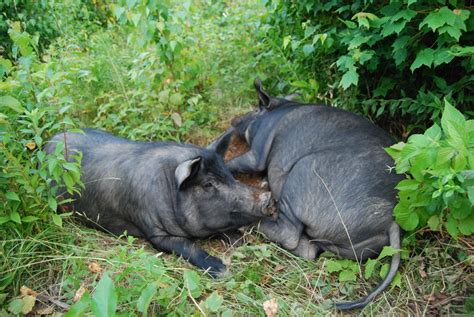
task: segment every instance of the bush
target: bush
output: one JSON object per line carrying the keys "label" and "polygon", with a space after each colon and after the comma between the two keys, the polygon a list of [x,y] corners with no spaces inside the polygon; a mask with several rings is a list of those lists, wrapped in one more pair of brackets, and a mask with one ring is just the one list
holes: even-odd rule
{"label": "bush", "polygon": [[[269,80],[277,90],[284,91],[298,89],[304,93],[307,100],[322,101],[376,118],[401,118],[401,126],[397,132],[405,137],[413,128],[428,125],[431,120],[437,120],[443,108],[443,97],[453,103],[468,116],[472,116],[473,94],[472,76],[474,47],[472,46],[474,17],[462,1],[430,1],[412,0],[378,1],[343,1],[339,0],[325,1],[304,0],[300,1],[276,1],[268,2],[275,12],[266,19],[269,26],[264,37],[273,53],[267,63],[272,64],[272,58],[281,51],[287,59],[283,64],[280,59],[276,59],[277,76],[272,76]],[[391,119],[387,124],[395,125],[399,121]]]}
{"label": "bush", "polygon": [[16,57],[16,51],[12,49],[12,45],[9,40],[8,31],[12,22],[19,22],[25,31],[32,36],[36,45],[36,49],[42,53],[46,50],[53,40],[59,36],[72,33],[84,28],[98,28],[102,25],[106,24],[108,14],[109,14],[103,1],[91,1],[73,0],[51,1],[11,0],[2,0],[0,4],[0,46],[0,54],[12,58]]}
{"label": "bush", "polygon": [[410,173],[410,178],[400,182],[397,187],[399,191],[399,202],[393,211],[398,223],[406,230],[413,230],[427,225],[433,230],[438,230],[443,226],[450,235],[456,238],[460,235],[469,235],[474,233],[474,120],[466,120],[461,113],[445,101],[445,107],[441,121],[441,127],[435,124],[422,134],[412,134],[406,143],[402,142],[392,146],[387,151],[395,160],[397,173]]}

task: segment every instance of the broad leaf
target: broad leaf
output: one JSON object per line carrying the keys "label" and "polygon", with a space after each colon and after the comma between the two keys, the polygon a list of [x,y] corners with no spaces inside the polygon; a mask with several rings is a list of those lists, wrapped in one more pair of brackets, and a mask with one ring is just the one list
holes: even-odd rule
{"label": "broad leaf", "polygon": [[92,297],[92,311],[94,315],[100,317],[104,317],[115,316],[117,305],[117,296],[116,292],[115,287],[107,272],[104,272],[102,277],[98,284]]}
{"label": "broad leaf", "polygon": [[148,308],[157,291],[158,286],[156,282],[153,282],[148,284],[146,288],[144,289],[143,290],[137,302],[137,309],[146,317],[147,315]]}

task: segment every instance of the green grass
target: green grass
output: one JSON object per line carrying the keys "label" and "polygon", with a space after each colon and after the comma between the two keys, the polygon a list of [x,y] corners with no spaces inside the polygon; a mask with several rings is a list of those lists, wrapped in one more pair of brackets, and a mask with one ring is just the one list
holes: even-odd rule
{"label": "green grass", "polygon": [[[46,57],[55,76],[46,82],[38,75],[37,84],[46,86],[43,102],[60,107],[69,105],[68,115],[81,127],[90,126],[101,128],[133,139],[152,140],[163,139],[184,141],[205,145],[228,126],[229,119],[250,109],[257,99],[251,84],[255,77],[271,76],[275,68],[267,68],[264,62],[268,58],[265,44],[257,39],[261,31],[260,18],[268,13],[260,2],[249,0],[226,4],[195,0],[189,8],[186,3],[175,4],[169,18],[170,40],[176,40],[179,50],[173,63],[165,64],[159,58],[160,51],[154,43],[141,47],[128,41],[129,29],[117,24],[89,33],[85,29],[74,36],[62,35],[48,52]],[[278,303],[280,316],[309,316],[335,314],[332,302],[359,298],[373,289],[382,278],[377,273],[367,281],[358,275],[355,281],[340,281],[339,272],[329,273],[327,265],[336,258],[327,253],[315,261],[302,260],[266,240],[253,229],[246,229],[242,246],[231,246],[217,238],[197,242],[212,254],[221,257],[229,264],[230,276],[215,281],[179,257],[155,251],[146,241],[127,237],[119,238],[81,226],[68,219],[62,228],[41,222],[31,224],[24,230],[9,226],[0,226],[0,285],[9,284],[0,291],[0,314],[6,313],[24,285],[39,293],[36,311],[50,307],[53,311],[63,312],[61,306],[72,305],[75,294],[82,286],[93,297],[105,271],[111,276],[118,301],[117,310],[122,316],[139,315],[137,303],[147,287],[157,287],[148,310],[151,315],[255,315],[264,316],[263,303],[273,297]],[[415,315],[444,315],[474,311],[474,242],[473,238],[453,240],[439,234],[420,232],[407,240],[400,275],[400,283],[386,291],[360,313],[367,315],[408,314]],[[96,263],[103,271],[95,272],[89,268],[90,263]],[[278,60],[284,60],[283,56],[274,56]]]}
{"label": "green grass", "polygon": [[[310,316],[335,312],[331,305],[333,301],[356,298],[371,290],[379,280],[378,276],[367,281],[360,279],[355,282],[339,282],[337,274],[329,274],[326,270],[326,265],[333,257],[327,253],[315,261],[300,259],[271,243],[267,243],[263,238],[250,229],[245,232],[242,245],[237,247],[226,244],[222,239],[212,239],[202,242],[204,248],[228,262],[232,275],[215,281],[204,273],[197,271],[199,277],[198,284],[200,294],[193,301],[183,278],[183,273],[196,270],[193,266],[175,256],[156,252],[144,241],[131,238],[115,238],[110,235],[69,223],[62,230],[52,227],[44,228],[43,232],[33,237],[12,237],[2,242],[2,277],[12,273],[16,274],[13,288],[18,290],[23,284],[52,299],[70,305],[76,291],[83,285],[92,294],[102,273],[108,271],[114,281],[119,300],[118,311],[130,313],[136,310],[137,301],[144,287],[153,281],[159,283],[160,294],[154,298],[149,310],[156,314],[175,313],[179,315],[187,315],[202,310],[209,315],[205,301],[214,291],[224,300],[218,310],[221,314],[229,310],[238,315],[263,315],[262,303],[272,297],[278,301],[280,316]],[[365,315],[396,314],[427,314],[444,315],[465,312],[464,302],[474,284],[472,239],[456,242],[444,239],[437,235],[420,235],[417,244],[410,253],[410,258],[404,260],[401,269],[401,287],[394,287],[386,291],[361,312]],[[91,262],[96,262],[103,271],[99,273],[92,272],[88,267]],[[55,311],[61,311],[60,307],[53,305]]]}

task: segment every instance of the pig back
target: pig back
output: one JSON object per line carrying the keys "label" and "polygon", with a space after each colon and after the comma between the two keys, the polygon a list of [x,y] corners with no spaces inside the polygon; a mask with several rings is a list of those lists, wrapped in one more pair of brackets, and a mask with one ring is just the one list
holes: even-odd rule
{"label": "pig back", "polygon": [[56,135],[51,141],[53,148],[54,142],[65,140],[67,150],[69,154],[79,151],[83,154],[81,164],[82,170],[81,179],[85,187],[81,192],[80,196],[75,197],[74,208],[77,212],[84,215],[90,220],[106,228],[118,220],[130,221],[140,227],[153,226],[165,228],[175,234],[184,235],[184,233],[175,222],[173,214],[177,207],[177,192],[174,177],[174,171],[179,162],[190,159],[200,154],[198,149],[188,146],[177,145],[173,143],[159,142],[155,143],[132,141],[113,136],[103,131],[84,129],[85,134],[77,133],[67,133],[65,139],[63,134]]}

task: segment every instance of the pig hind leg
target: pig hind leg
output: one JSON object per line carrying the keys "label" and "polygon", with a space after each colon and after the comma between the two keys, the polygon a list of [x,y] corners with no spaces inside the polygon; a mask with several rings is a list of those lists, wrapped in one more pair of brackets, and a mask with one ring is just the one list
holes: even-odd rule
{"label": "pig hind leg", "polygon": [[323,250],[329,251],[340,256],[344,258],[361,261],[378,256],[384,246],[389,245],[388,235],[384,234],[380,234],[371,237],[367,239],[353,244],[353,246],[345,244],[345,245],[326,244],[320,245]]}
{"label": "pig hind leg", "polygon": [[144,237],[144,233],[136,226],[131,222],[130,221],[119,218],[111,218],[109,219],[105,219],[101,221],[101,225],[108,231],[116,235],[120,235],[124,233],[126,231],[128,235],[136,237]]}
{"label": "pig hind leg", "polygon": [[311,239],[305,234],[303,234],[300,238],[297,248],[291,251],[293,254],[306,259],[314,259],[317,257],[321,250],[317,245],[315,242],[311,241]]}

